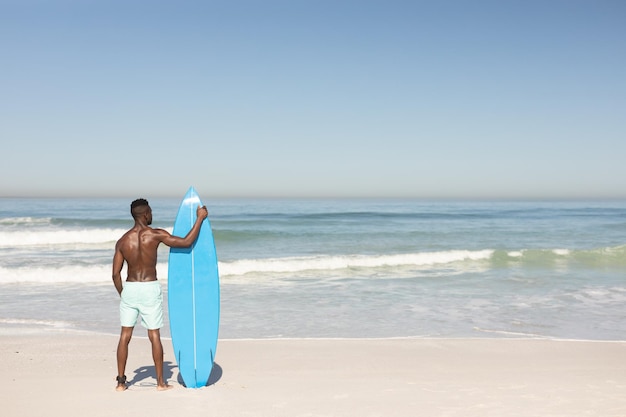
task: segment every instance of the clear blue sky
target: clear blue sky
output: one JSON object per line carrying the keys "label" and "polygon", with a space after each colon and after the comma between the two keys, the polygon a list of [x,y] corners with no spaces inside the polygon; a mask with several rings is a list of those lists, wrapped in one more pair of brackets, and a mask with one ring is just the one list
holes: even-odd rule
{"label": "clear blue sky", "polygon": [[618,0],[421,1],[367,0],[252,1],[4,0],[0,1],[0,102],[2,151],[0,196],[180,196],[193,184],[204,197],[255,196],[367,196],[481,198],[535,198],[626,197],[626,2]]}

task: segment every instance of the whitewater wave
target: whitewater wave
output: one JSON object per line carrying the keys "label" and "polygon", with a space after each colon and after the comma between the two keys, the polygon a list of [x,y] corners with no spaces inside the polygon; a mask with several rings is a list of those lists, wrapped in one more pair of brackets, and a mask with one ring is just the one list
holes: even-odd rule
{"label": "whitewater wave", "polygon": [[5,226],[31,226],[36,225],[38,226],[51,224],[53,218],[46,218],[24,217],[9,217],[7,218],[0,218],[0,225]]}
{"label": "whitewater wave", "polygon": [[40,266],[25,266],[12,268],[4,267],[0,267],[0,283],[28,282],[37,283],[86,283],[111,282],[111,273],[112,269],[111,265],[98,264],[96,265],[83,265],[49,266],[44,267]]}
{"label": "whitewater wave", "polygon": [[[261,259],[248,259],[219,262],[218,267],[220,276],[225,278],[256,274],[262,275],[281,274],[297,274],[305,272],[312,272],[346,270],[357,270],[361,272],[383,268],[388,269],[405,267],[422,268],[434,267],[438,265],[450,265],[458,262],[488,260],[494,251],[488,250],[474,251],[456,250],[450,251],[374,256],[356,255],[332,256],[292,257]],[[98,282],[111,281],[111,264],[95,264],[93,265],[70,265],[38,267],[34,266],[23,266],[14,268],[0,267],[0,283],[15,282]],[[157,266],[160,279],[167,279],[167,263],[161,261]],[[126,275],[123,269],[122,276]]]}
{"label": "whitewater wave", "polygon": [[84,230],[74,230],[52,231],[48,230],[32,231],[20,231],[0,232],[0,248],[16,247],[35,246],[63,245],[74,244],[98,244],[114,242],[121,237],[126,230],[122,229],[86,229]]}
{"label": "whitewater wave", "polygon": [[33,229],[4,231],[0,231],[0,248],[39,246],[76,245],[110,244],[115,242],[129,229],[113,228],[104,228],[64,229],[58,230],[47,228],[37,230]]}
{"label": "whitewater wave", "polygon": [[489,259],[494,254],[492,250],[471,251],[461,250],[374,256],[359,255],[327,256],[295,257],[259,259],[246,259],[220,263],[219,268],[221,276],[236,275],[243,275],[251,273],[293,273],[307,271],[320,271],[361,268],[375,268],[409,266],[421,267],[446,264],[469,260],[473,261]]}
{"label": "whitewater wave", "polygon": [[[234,277],[242,277],[244,283],[259,276],[268,277],[328,276],[374,276],[379,278],[405,276],[412,276],[416,273],[436,273],[440,275],[451,275],[470,271],[474,272],[494,268],[524,267],[537,268],[623,268],[626,264],[626,246],[584,250],[558,249],[506,250],[457,250],[379,255],[327,255],[273,258],[243,259],[218,262],[219,275],[227,282],[232,281]],[[0,267],[0,283],[21,282],[40,282],[44,283],[63,282],[111,282],[111,263],[82,264],[67,265],[34,265],[6,266]],[[165,257],[157,266],[159,279],[167,279],[167,263]],[[125,276],[125,268],[121,275]]]}

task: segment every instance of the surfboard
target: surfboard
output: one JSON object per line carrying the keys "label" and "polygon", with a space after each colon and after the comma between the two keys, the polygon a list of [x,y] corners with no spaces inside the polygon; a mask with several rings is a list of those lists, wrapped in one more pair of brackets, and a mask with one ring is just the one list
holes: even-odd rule
{"label": "surfboard", "polygon": [[[168,305],[170,330],[175,357],[185,386],[189,388],[199,388],[207,385],[214,363],[218,337],[220,309],[220,299],[219,278],[216,251],[210,222],[208,218],[203,221],[197,241],[189,248],[170,248],[168,267]],[[180,204],[173,228],[173,236],[185,237],[197,219],[196,209],[203,204],[195,189],[191,186]]]}

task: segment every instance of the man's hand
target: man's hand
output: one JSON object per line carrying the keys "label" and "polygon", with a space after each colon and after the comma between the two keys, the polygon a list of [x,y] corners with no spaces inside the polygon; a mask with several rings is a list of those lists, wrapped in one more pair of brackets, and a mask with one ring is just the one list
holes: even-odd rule
{"label": "man's hand", "polygon": [[208,216],[208,211],[206,207],[207,206],[198,206],[197,211],[197,217],[201,220],[203,220],[207,218]]}

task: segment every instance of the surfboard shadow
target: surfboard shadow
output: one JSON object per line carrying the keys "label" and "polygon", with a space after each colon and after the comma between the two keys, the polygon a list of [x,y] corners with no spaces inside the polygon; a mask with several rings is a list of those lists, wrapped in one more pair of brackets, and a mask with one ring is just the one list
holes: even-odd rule
{"label": "surfboard shadow", "polygon": [[[223,372],[222,368],[221,367],[218,363],[214,363],[213,366],[212,370],[207,383],[206,386],[210,386],[214,384],[220,380],[222,376]],[[177,378],[177,382],[182,386],[186,386],[180,373],[179,373]]]}
{"label": "surfboard shadow", "polygon": [[[147,384],[141,382],[152,377],[156,382],[156,370],[154,365],[150,366],[143,366],[138,368],[134,370],[135,376],[134,374],[133,379],[128,382],[129,385],[142,385]],[[166,361],[163,366],[163,376],[166,381],[172,378],[174,374],[174,369],[177,368],[176,364]],[[156,383],[149,385],[156,385]]]}

